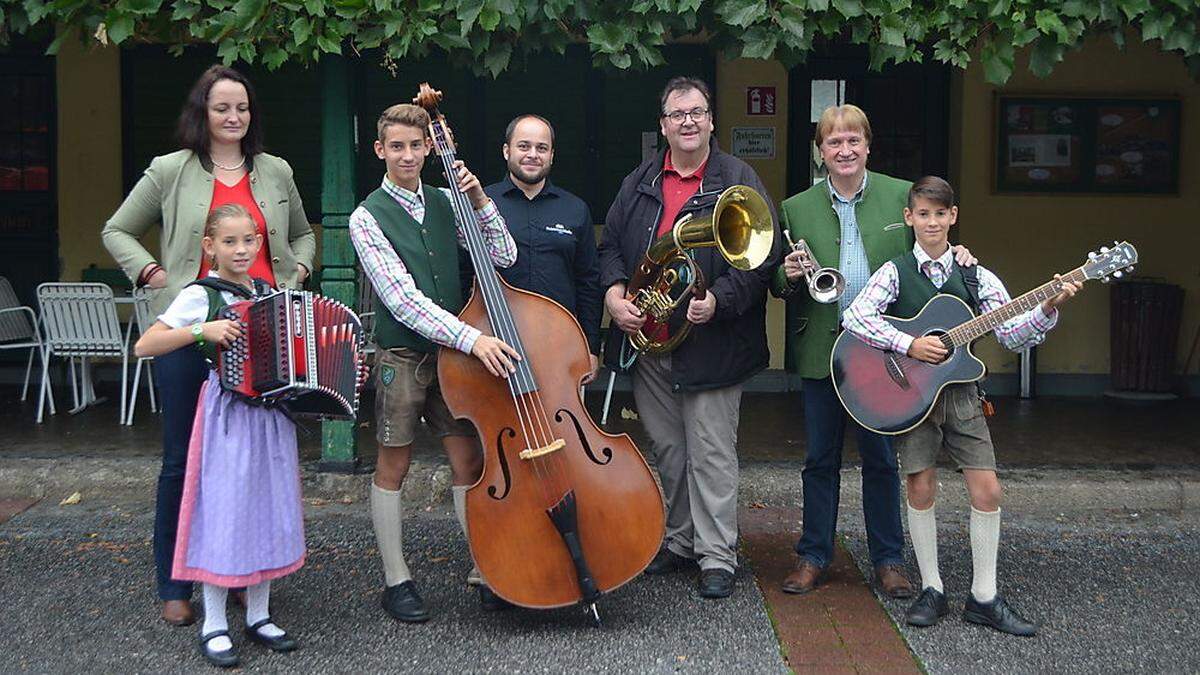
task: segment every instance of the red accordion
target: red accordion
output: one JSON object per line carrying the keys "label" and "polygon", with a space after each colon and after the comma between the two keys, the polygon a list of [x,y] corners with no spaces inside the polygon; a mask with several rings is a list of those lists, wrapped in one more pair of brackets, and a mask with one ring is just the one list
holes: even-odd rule
{"label": "red accordion", "polygon": [[237,321],[243,326],[243,336],[226,348],[218,348],[218,371],[223,388],[247,397],[271,403],[281,403],[295,416],[355,419],[364,371],[364,334],[358,316],[342,303],[304,291],[283,290],[259,299],[232,303],[220,312],[220,318]]}

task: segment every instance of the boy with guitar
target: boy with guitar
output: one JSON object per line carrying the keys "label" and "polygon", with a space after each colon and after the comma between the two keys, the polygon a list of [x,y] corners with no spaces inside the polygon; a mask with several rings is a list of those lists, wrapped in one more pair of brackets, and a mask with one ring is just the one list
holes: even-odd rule
{"label": "boy with guitar", "polygon": [[[928,627],[950,612],[938,570],[937,539],[934,504],[937,485],[936,460],[943,445],[964,474],[971,502],[969,530],[973,564],[973,584],[962,615],[965,620],[1014,635],[1033,636],[1037,626],[1023,618],[996,593],[996,567],[1000,522],[1000,484],[996,475],[994,449],[974,382],[948,384],[928,415],[919,424],[897,437],[896,449],[906,480],[909,530],[922,579],[922,591],[906,613],[907,624]],[[938,335],[915,337],[905,334],[884,319],[883,314],[904,318],[915,316],[936,293],[955,295],[979,314],[1007,304],[1011,298],[999,279],[981,265],[965,269],[955,264],[948,242],[949,228],[956,223],[958,211],[952,187],[941,178],[926,175],[911,186],[904,214],[905,223],[914,229],[916,244],[912,250],[886,263],[875,272],[864,289],[843,314],[845,328],[867,344],[891,354],[902,379],[905,358],[894,359],[896,354],[929,363],[939,363],[950,354]],[[1057,322],[1057,306],[1074,295],[1081,285],[1064,279],[1061,292],[995,328],[997,337],[1003,346],[1014,351],[1040,343]]]}

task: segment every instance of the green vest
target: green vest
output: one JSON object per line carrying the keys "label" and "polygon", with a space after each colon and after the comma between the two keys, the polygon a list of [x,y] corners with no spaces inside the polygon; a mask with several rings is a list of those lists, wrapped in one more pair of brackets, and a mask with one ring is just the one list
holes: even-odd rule
{"label": "green vest", "polygon": [[[423,188],[426,210],[423,223],[417,223],[398,201],[381,187],[372,192],[362,203],[387,238],[413,278],[419,290],[448,312],[456,314],[462,309],[463,303],[459,274],[459,258],[455,219],[449,200],[439,189]],[[435,352],[438,346],[400,322],[384,307],[375,318],[375,338],[379,347],[386,349],[405,347],[427,353]]]}
{"label": "green vest", "polygon": [[[217,320],[219,314],[227,305],[220,291],[216,289],[208,287],[204,287],[208,297],[208,314],[204,322],[211,322]],[[198,349],[211,366],[215,368],[218,361],[218,355],[217,344],[205,341],[202,345],[198,345]]]}
{"label": "green vest", "polygon": [[[830,356],[840,323],[837,303],[823,304],[813,301],[803,285],[789,294],[789,286],[781,264],[776,270],[771,290],[778,296],[787,298],[791,329],[786,338],[787,368],[803,377],[817,379],[830,377]],[[887,261],[911,249],[914,241],[912,229],[903,224],[903,214],[911,182],[869,171],[866,188],[856,208],[856,218],[871,271],[875,271]],[[838,267],[840,259],[841,226],[833,206],[827,181],[823,181],[781,203],[781,226],[789,232],[794,241],[804,237],[820,266]]]}
{"label": "green vest", "polygon": [[940,289],[920,270],[915,255],[910,250],[908,253],[898,256],[891,261],[897,267],[899,284],[898,296],[887,308],[885,313],[898,318],[907,319],[915,317],[931,298],[938,294],[949,294],[959,298],[975,311],[972,300],[966,286],[961,266],[952,263],[952,269],[947,279]]}

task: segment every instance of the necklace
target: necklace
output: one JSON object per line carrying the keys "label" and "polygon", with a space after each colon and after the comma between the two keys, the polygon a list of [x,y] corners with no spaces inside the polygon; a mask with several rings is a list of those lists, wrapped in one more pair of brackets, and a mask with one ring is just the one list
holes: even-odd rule
{"label": "necklace", "polygon": [[211,161],[214,167],[227,171],[235,171],[243,167],[247,158],[243,155],[241,160],[236,165],[230,166],[225,166],[218,163],[210,157],[210,161]]}

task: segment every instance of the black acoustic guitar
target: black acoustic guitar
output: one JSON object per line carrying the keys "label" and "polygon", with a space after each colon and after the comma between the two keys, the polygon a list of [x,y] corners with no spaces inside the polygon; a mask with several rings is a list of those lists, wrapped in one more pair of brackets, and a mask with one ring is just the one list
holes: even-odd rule
{"label": "black acoustic guitar", "polygon": [[939,294],[932,298],[915,317],[906,320],[888,316],[883,317],[899,330],[914,337],[938,336],[950,354],[939,364],[931,364],[897,353],[875,349],[846,330],[837,338],[831,356],[832,382],[845,409],[862,426],[882,434],[900,434],[915,428],[927,417],[943,388],[953,383],[978,381],[986,373],[985,365],[970,351],[971,344],[999,326],[1061,292],[1063,281],[1079,283],[1091,279],[1106,281],[1111,277],[1119,277],[1137,262],[1137,250],[1126,241],[1090,254],[1086,263],[1073,271],[1028,292],[1000,307],[976,317],[966,303],[953,295]]}

